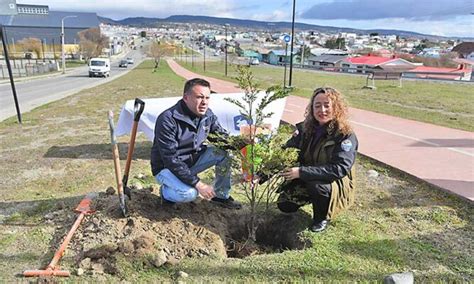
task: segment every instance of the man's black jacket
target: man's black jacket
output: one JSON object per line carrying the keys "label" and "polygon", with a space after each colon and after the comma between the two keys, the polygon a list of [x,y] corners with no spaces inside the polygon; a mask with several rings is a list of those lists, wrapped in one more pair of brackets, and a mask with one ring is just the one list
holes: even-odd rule
{"label": "man's black jacket", "polygon": [[155,136],[151,152],[151,164],[153,176],[156,176],[161,170],[165,168],[169,170],[184,183],[195,186],[199,180],[197,175],[191,173],[190,169],[206,149],[206,145],[204,143],[208,137],[209,133],[213,133],[227,135],[226,131],[219,123],[216,116],[210,109],[199,119],[189,110],[183,100],[179,100],[177,104],[161,113],[156,121],[154,132]]}

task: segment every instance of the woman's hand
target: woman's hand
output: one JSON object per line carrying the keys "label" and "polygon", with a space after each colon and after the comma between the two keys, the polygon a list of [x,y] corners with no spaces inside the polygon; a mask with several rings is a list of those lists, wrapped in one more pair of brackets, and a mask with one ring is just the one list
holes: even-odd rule
{"label": "woman's hand", "polygon": [[299,167],[292,167],[294,168],[285,169],[285,170],[281,172],[281,176],[285,178],[287,180],[291,180],[300,178]]}

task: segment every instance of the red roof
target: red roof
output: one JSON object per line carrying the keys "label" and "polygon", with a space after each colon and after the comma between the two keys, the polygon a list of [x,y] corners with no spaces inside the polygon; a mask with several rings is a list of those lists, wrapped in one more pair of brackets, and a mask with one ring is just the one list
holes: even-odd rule
{"label": "red roof", "polygon": [[[447,79],[457,80],[464,76],[460,74],[464,74],[470,70],[468,69],[447,68],[435,67],[423,66],[419,66],[409,71],[412,72],[420,72],[420,74],[416,74],[416,77],[421,78]],[[449,75],[444,73],[453,73],[453,75]],[[435,74],[440,72],[440,75]],[[429,72],[430,73],[425,73],[425,72]]]}
{"label": "red roof", "polygon": [[391,58],[375,56],[359,56],[361,57],[356,57],[348,58],[345,60],[353,64],[368,65],[379,65],[395,59]]}
{"label": "red roof", "polygon": [[430,72],[445,73],[449,73],[453,72],[455,73],[459,73],[467,71],[466,69],[450,68],[435,67],[423,66],[417,66],[417,67],[409,71],[412,72]]}

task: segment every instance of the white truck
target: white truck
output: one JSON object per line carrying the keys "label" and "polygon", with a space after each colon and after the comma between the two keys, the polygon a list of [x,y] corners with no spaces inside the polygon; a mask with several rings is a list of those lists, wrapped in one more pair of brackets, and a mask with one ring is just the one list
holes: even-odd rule
{"label": "white truck", "polygon": [[106,77],[110,76],[110,60],[107,58],[91,58],[88,65],[89,65],[89,77],[93,77],[97,76]]}

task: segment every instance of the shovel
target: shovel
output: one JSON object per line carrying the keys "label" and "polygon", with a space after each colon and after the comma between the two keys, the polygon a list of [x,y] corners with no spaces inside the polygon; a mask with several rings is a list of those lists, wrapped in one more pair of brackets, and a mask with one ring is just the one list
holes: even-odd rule
{"label": "shovel", "polygon": [[91,200],[96,197],[96,193],[89,193],[79,204],[75,210],[78,213],[80,213],[72,227],[65,238],[63,242],[59,248],[55,253],[53,258],[48,266],[43,270],[28,270],[23,272],[24,277],[49,276],[59,276],[68,277],[70,276],[70,272],[66,270],[60,270],[58,263],[60,259],[64,254],[64,252],[68,245],[75,232],[79,226],[86,214],[90,214],[94,212],[90,207]]}
{"label": "shovel", "polygon": [[143,112],[145,106],[145,102],[136,97],[134,104],[134,119],[132,128],[130,136],[130,140],[125,168],[124,174],[122,180],[124,192],[128,197],[131,201],[131,189],[127,186],[129,174],[135,143],[137,130],[140,117]]}
{"label": "shovel", "polygon": [[121,171],[120,166],[120,159],[116,136],[115,135],[115,129],[113,119],[113,112],[109,110],[108,116],[111,138],[112,149],[114,162],[115,174],[117,184],[117,188],[119,199],[120,207],[122,211],[124,217],[128,217],[128,212],[124,194],[123,191],[123,187],[122,182],[120,178]]}

